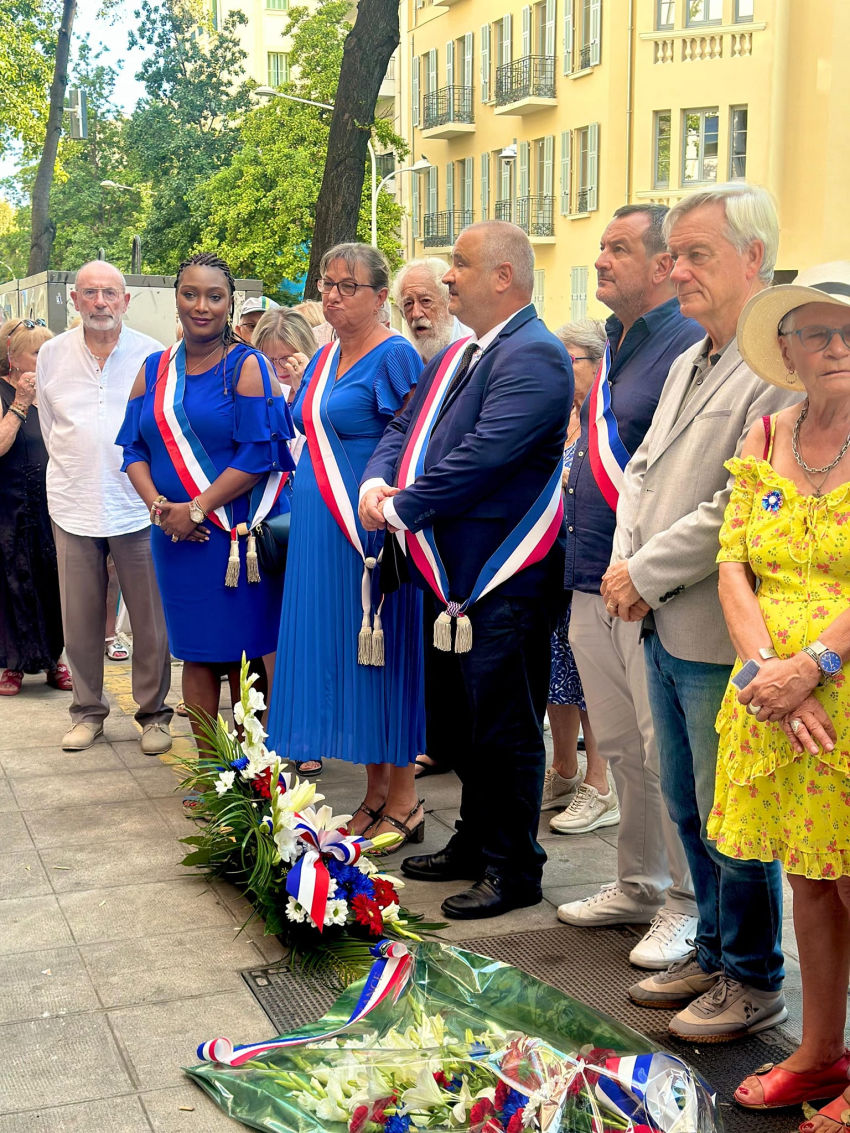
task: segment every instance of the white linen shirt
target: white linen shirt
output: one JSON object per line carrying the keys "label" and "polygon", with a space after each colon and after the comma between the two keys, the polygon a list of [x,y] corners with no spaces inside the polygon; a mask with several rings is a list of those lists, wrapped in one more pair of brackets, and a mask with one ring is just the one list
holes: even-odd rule
{"label": "white linen shirt", "polygon": [[39,419],[48,456],[46,487],[49,514],[58,526],[70,534],[99,538],[122,535],[141,530],[150,524],[149,511],[121,470],[122,450],[115,443],[124,418],[133,383],[146,357],[165,348],[156,340],[123,324],[118,342],[102,367],[86,345],[81,325],[46,342],[39,350],[36,369]]}

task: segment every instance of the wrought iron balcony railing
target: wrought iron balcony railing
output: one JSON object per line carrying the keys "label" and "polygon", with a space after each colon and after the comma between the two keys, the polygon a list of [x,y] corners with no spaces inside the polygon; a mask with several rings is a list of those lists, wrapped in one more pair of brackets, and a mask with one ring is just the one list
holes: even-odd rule
{"label": "wrought iron balcony railing", "polygon": [[555,98],[555,56],[527,56],[498,67],[496,71],[496,105],[502,106],[530,97]]}
{"label": "wrought iron balcony railing", "polygon": [[451,210],[434,213],[426,213],[424,217],[424,247],[447,247],[453,244],[462,230],[473,222],[473,210]]}
{"label": "wrought iron balcony railing", "polygon": [[376,167],[378,180],[381,180],[390,175],[395,169],[396,165],[394,153],[376,154]]}
{"label": "wrought iron balcony railing", "polygon": [[589,211],[589,190],[585,189],[579,189],[577,193],[576,202],[576,213],[584,213]]}
{"label": "wrought iron balcony railing", "polygon": [[544,195],[520,197],[516,202],[515,223],[530,237],[547,237],[554,236],[554,208],[555,200],[554,196]]}
{"label": "wrought iron balcony railing", "polygon": [[473,95],[473,88],[466,86],[453,86],[445,87],[425,95],[424,99],[423,128],[426,130],[452,123],[474,124]]}
{"label": "wrought iron balcony railing", "polygon": [[580,47],[579,56],[579,69],[582,70],[590,68],[592,64],[592,45],[588,44]]}
{"label": "wrought iron balcony railing", "polygon": [[495,219],[504,221],[513,222],[514,216],[514,202],[511,198],[507,200],[499,200],[495,202]]}

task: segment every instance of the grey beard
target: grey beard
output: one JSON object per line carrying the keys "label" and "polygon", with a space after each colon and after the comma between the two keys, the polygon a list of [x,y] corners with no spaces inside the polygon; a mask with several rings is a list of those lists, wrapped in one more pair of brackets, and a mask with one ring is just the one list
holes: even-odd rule
{"label": "grey beard", "polygon": [[426,340],[417,340],[416,347],[423,361],[427,363],[446,347],[451,342],[453,333],[453,322],[449,321],[446,325],[433,329],[431,334]]}

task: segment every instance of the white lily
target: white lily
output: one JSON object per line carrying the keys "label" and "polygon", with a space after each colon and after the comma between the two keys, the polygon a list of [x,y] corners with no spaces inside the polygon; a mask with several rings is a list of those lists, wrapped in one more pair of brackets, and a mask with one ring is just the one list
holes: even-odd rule
{"label": "white lily", "polygon": [[316,1116],[321,1120],[331,1122],[348,1122],[349,1114],[345,1104],[346,1100],[345,1095],[338,1081],[332,1078],[328,1082],[326,1096],[320,1100],[316,1107]]}
{"label": "white lily", "polygon": [[417,1074],[415,1086],[404,1091],[401,1096],[404,1103],[411,1110],[427,1110],[435,1106],[442,1106],[444,1102],[443,1092],[436,1082],[430,1069],[426,1066],[421,1068]]}
{"label": "white lily", "polygon": [[[461,1086],[456,1096],[457,1100],[452,1106],[452,1118],[458,1125],[462,1125],[466,1123],[468,1109],[470,1109],[472,1104],[472,1096],[468,1086],[466,1076],[463,1076]],[[493,1093],[495,1097],[495,1089]]]}
{"label": "white lily", "polygon": [[382,910],[382,916],[384,924],[388,924],[396,922],[399,916],[399,907],[398,903],[393,903]]}
{"label": "white lily", "polygon": [[236,776],[236,772],[231,770],[221,772],[218,778],[215,782],[215,790],[219,796],[223,796],[226,792],[232,788]]}
{"label": "white lily", "polygon": [[377,873],[374,875],[376,880],[382,880],[390,882],[396,889],[404,888],[405,884],[404,880],[393,875],[385,873]]}

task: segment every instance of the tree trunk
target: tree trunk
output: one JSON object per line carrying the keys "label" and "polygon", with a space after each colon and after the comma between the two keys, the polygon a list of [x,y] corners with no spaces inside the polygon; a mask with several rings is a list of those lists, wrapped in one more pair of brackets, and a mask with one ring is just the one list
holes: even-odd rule
{"label": "tree trunk", "polygon": [[44,146],[32,192],[31,225],[31,243],[27,274],[32,275],[48,269],[56,228],[49,216],[49,201],[59,143],[61,137],[70,50],[71,33],[76,7],[76,0],[63,0],[63,13],[57,42],[54,73],[50,91],[50,105]]}
{"label": "tree trunk", "polygon": [[378,96],[391,57],[400,41],[398,0],[360,0],[355,22],[345,41],[343,59],[331,122],[325,167],[317,204],[309,267],[305,288],[305,298],[318,298],[316,282],[320,260],[325,251],[338,242],[355,240],[361,204],[367,149]]}

